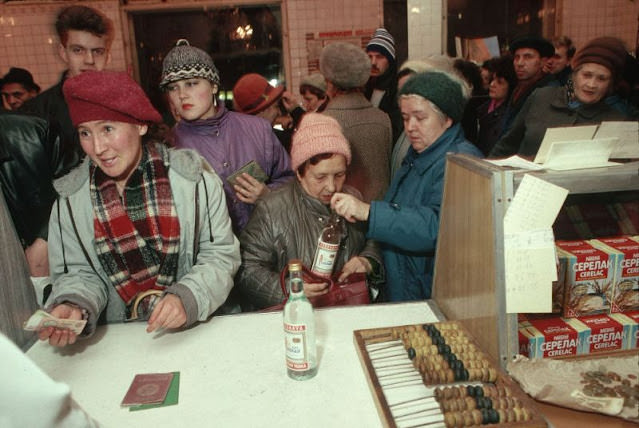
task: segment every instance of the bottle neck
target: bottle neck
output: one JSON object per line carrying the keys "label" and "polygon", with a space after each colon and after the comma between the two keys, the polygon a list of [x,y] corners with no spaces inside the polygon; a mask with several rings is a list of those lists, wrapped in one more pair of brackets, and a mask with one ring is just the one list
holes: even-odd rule
{"label": "bottle neck", "polygon": [[296,296],[303,294],[304,290],[303,280],[301,271],[293,271],[289,273],[290,291],[291,296],[295,295]]}

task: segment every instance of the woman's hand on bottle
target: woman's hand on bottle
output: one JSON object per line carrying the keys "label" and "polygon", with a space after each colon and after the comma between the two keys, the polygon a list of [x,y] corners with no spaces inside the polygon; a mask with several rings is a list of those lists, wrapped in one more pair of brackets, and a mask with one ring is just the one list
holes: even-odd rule
{"label": "woman's hand on bottle", "polygon": [[[38,331],[38,336],[40,340],[48,340],[50,345],[60,347],[75,343],[77,335],[68,329],[64,329],[52,327],[46,327]],[[82,318],[82,311],[78,306],[63,303],[55,306],[50,312],[50,314],[60,319],[81,320]]]}
{"label": "woman's hand on bottle", "polygon": [[364,257],[360,256],[354,256],[345,264],[339,276],[338,281],[341,282],[346,281],[347,277],[354,273],[368,273],[372,270],[372,266],[368,260]]}
{"label": "woman's hand on bottle", "polygon": [[257,180],[248,173],[242,173],[237,179],[234,188],[237,198],[244,203],[253,204],[256,202],[259,197],[269,192],[270,190],[265,184]]}
{"label": "woman's hand on bottle", "polygon": [[304,281],[304,292],[307,298],[319,296],[327,293],[329,289],[329,283],[314,283]]}
{"label": "woman's hand on bottle", "polygon": [[331,199],[331,208],[337,212],[341,216],[350,222],[363,221],[367,221],[369,216],[370,206],[368,203],[362,201],[351,195],[343,193],[334,193]]}
{"label": "woman's hand on bottle", "polygon": [[185,324],[187,319],[185,310],[181,300],[177,295],[171,294],[166,294],[162,299],[155,307],[148,321],[148,325],[146,331],[149,333],[159,329],[172,328],[177,328],[181,327]]}

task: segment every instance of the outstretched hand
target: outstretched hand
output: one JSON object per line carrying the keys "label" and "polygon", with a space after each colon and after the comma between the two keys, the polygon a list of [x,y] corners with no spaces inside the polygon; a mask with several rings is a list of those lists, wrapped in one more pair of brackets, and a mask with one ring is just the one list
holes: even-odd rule
{"label": "outstretched hand", "polygon": [[181,300],[177,295],[171,294],[166,294],[155,307],[148,321],[148,325],[146,331],[149,333],[160,329],[171,328],[178,328],[183,326],[186,322],[187,318],[185,310]]}
{"label": "outstretched hand", "polygon": [[[38,331],[38,336],[40,340],[48,340],[50,345],[58,347],[61,347],[75,343],[77,339],[77,335],[70,330],[52,327],[46,327]],[[54,307],[50,312],[50,314],[61,319],[82,320],[82,310],[76,306],[63,303]]]}

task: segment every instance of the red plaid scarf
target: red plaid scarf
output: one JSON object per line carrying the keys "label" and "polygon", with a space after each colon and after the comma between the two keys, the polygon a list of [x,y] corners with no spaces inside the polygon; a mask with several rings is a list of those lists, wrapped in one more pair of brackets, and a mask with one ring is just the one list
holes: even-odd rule
{"label": "red plaid scarf", "polygon": [[90,190],[94,212],[95,245],[100,263],[107,273],[111,282],[124,302],[129,305],[138,293],[151,289],[162,289],[174,283],[178,264],[180,227],[168,177],[168,150],[162,145],[144,145],[140,163],[127,182],[121,199],[114,180],[92,164],[90,170]]}

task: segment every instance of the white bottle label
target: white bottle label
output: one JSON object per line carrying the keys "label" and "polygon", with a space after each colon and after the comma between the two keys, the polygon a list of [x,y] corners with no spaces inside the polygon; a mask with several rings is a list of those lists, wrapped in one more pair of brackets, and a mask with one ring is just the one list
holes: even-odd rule
{"label": "white bottle label", "polygon": [[339,249],[339,244],[332,244],[319,240],[311,271],[316,274],[325,277],[330,277],[332,274],[336,256]]}
{"label": "white bottle label", "polygon": [[304,371],[310,368],[308,359],[307,342],[307,326],[304,324],[292,324],[284,323],[285,340],[286,350],[286,363],[288,368],[294,371]]}

